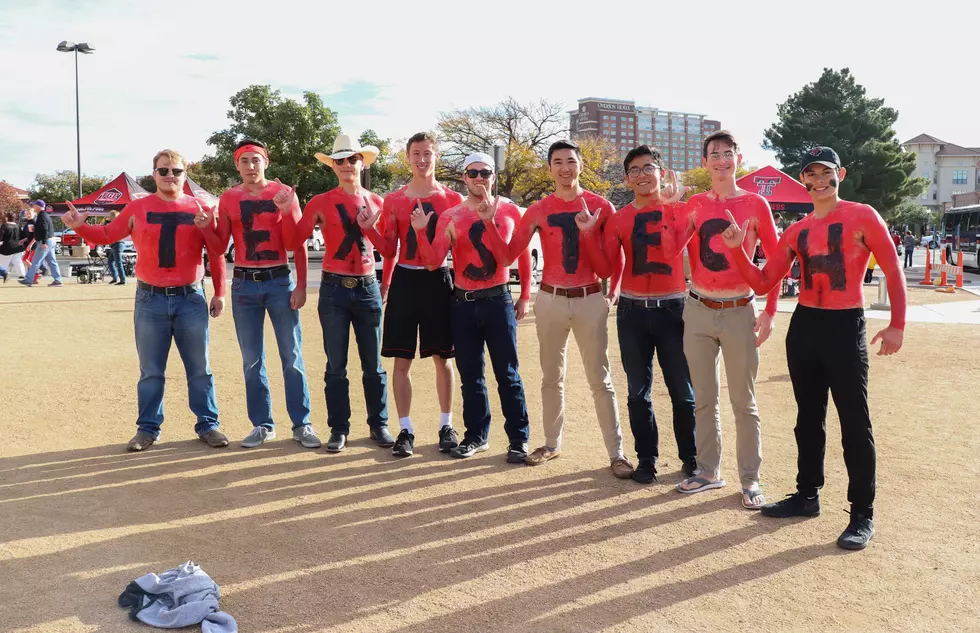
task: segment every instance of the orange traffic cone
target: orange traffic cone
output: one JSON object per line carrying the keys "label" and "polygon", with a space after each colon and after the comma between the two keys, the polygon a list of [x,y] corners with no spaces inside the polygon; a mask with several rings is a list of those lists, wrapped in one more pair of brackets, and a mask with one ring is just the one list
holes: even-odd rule
{"label": "orange traffic cone", "polygon": [[933,283],[931,275],[932,270],[932,260],[933,252],[929,245],[926,245],[927,255],[926,259],[925,276],[924,280],[920,281],[919,285],[933,286]]}
{"label": "orange traffic cone", "polygon": [[961,249],[958,253],[958,260],[957,264],[958,268],[955,281],[955,287],[961,289],[963,288],[963,271],[964,267],[963,260],[963,253]]}

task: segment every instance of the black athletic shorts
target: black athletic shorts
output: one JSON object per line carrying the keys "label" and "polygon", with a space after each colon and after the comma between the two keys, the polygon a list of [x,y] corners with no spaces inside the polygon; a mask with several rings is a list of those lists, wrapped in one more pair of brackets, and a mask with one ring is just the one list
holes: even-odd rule
{"label": "black athletic shorts", "polygon": [[426,358],[435,355],[445,358],[454,357],[450,320],[450,309],[453,287],[449,269],[444,267],[432,271],[425,269],[411,269],[396,265],[388,293],[383,326],[382,356],[411,359],[415,358],[418,343],[419,357]]}

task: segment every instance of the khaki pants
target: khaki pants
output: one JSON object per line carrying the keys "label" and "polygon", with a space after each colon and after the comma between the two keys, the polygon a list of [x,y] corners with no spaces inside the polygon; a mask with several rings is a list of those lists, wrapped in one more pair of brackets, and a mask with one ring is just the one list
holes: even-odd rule
{"label": "khaki pants", "polygon": [[719,349],[724,357],[729,395],[736,426],[736,453],[741,484],[744,488],[758,483],[761,463],[761,426],[755,395],[755,384],[760,358],[753,331],[756,314],[754,302],[743,307],[718,310],[711,309],[689,297],[684,312],[684,349],[690,370],[695,396],[696,444],[698,468],[706,475],[719,479],[721,465],[720,378]]}
{"label": "khaki pants", "polygon": [[601,292],[581,298],[566,298],[539,291],[533,306],[539,345],[542,374],[542,398],[543,422],[546,446],[560,449],[564,422],[564,384],[566,368],[566,351],[569,332],[573,333],[580,352],[586,376],[591,388],[596,413],[610,460],[623,458],[622,434],[619,420],[617,401],[611,378],[608,350],[607,319],[610,311]]}

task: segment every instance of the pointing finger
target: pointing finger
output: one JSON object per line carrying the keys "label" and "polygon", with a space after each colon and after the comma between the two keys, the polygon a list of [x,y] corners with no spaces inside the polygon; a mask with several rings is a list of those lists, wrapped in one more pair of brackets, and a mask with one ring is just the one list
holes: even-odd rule
{"label": "pointing finger", "polygon": [[738,223],[734,217],[730,210],[726,209],[725,211],[728,218],[731,224],[734,225],[738,226]]}

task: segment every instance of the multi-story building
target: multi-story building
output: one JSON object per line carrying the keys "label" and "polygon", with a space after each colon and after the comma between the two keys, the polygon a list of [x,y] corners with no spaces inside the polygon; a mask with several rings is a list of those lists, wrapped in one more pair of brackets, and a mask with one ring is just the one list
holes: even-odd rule
{"label": "multi-story building", "polygon": [[916,155],[917,167],[914,175],[927,179],[930,183],[929,188],[921,195],[919,203],[923,206],[939,209],[950,208],[953,204],[953,195],[980,191],[980,148],[955,145],[926,134],[921,134],[902,144],[905,150]]}
{"label": "multi-story building", "polygon": [[660,150],[670,168],[681,172],[701,166],[702,139],[721,128],[720,122],[708,119],[702,114],[669,111],[654,107],[638,106],[632,101],[588,97],[578,100],[578,109],[569,112],[571,136],[595,134],[610,141],[624,155],[631,149],[643,143]]}

